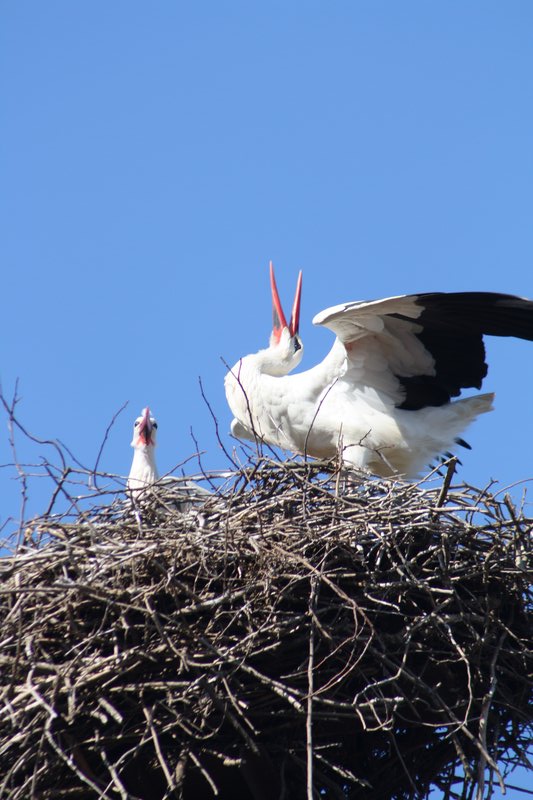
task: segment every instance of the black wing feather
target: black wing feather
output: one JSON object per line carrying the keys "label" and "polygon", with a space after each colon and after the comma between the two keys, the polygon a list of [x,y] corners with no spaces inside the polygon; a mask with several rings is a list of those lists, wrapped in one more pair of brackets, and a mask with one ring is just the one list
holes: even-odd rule
{"label": "black wing feather", "polygon": [[[415,322],[423,328],[416,336],[435,359],[435,375],[397,376],[405,392],[405,397],[399,408],[415,410],[428,406],[439,406],[449,402],[450,398],[458,396],[463,388],[480,388],[488,369],[485,359],[483,335],[512,336],[533,341],[533,301],[510,295],[484,292],[467,292],[463,293],[430,293],[418,295],[416,303],[424,308]],[[408,319],[404,316],[392,314],[395,318]]]}

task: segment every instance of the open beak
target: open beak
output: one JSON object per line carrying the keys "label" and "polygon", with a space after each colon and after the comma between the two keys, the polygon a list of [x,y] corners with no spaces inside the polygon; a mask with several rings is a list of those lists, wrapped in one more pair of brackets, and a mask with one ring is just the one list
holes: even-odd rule
{"label": "open beak", "polygon": [[137,431],[138,435],[138,444],[151,445],[152,443],[152,436],[153,426],[151,420],[149,407],[146,407],[143,411],[142,418]]}
{"label": "open beak", "polygon": [[302,271],[299,272],[295,296],[289,325],[287,325],[286,319],[281,304],[275,278],[273,264],[271,260],[270,265],[270,278],[272,294],[273,308],[273,336],[275,341],[279,342],[283,328],[288,328],[291,337],[295,336],[298,332],[299,328],[300,308],[302,281]]}

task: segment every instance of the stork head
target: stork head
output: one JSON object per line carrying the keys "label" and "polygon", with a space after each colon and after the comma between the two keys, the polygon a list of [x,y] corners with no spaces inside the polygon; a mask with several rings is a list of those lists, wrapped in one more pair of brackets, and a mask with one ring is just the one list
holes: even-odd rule
{"label": "stork head", "polygon": [[131,443],[131,447],[143,449],[156,446],[157,421],[150,415],[150,409],[147,407],[142,410],[141,415],[134,421],[133,438]]}
{"label": "stork head", "polygon": [[270,277],[273,307],[273,328],[270,340],[270,350],[276,365],[276,370],[270,374],[285,375],[297,366],[301,360],[303,353],[303,345],[298,333],[299,325],[302,278],[302,271],[299,272],[294,300],[289,324],[287,324],[279,296],[275,279],[273,264],[270,261]]}

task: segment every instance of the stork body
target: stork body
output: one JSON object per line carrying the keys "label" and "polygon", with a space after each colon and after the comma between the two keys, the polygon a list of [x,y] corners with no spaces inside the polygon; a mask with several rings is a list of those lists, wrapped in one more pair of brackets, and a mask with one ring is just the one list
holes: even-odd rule
{"label": "stork body", "polygon": [[533,339],[533,302],[513,296],[489,293],[439,293],[394,297],[379,301],[347,303],[327,309],[315,316],[313,323],[331,328],[338,336],[325,360],[306,372],[290,375],[301,359],[303,350],[298,334],[301,278],[299,283],[290,324],[285,323],[272,270],[271,276],[274,311],[274,328],[269,348],[241,359],[226,376],[226,395],[233,414],[232,433],[240,438],[259,439],[284,449],[319,458],[330,458],[340,451],[345,464],[384,476],[396,475],[415,476],[436,456],[451,449],[469,423],[492,408],[493,394],[484,394],[453,401],[463,387],[480,387],[487,370],[482,339],[483,333]]}

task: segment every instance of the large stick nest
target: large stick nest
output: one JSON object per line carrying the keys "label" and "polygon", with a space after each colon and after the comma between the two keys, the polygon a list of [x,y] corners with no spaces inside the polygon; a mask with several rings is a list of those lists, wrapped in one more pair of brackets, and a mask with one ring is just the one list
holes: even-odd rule
{"label": "large stick nest", "polygon": [[18,799],[115,798],[253,799],[348,798],[366,800],[427,797],[433,783],[448,797],[490,797],[491,785],[524,759],[531,718],[527,542],[532,522],[505,499],[477,489],[352,479],[348,484],[305,463],[280,464],[260,460],[235,473],[230,483],[199,506],[184,510],[175,504],[176,486],[161,485],[135,507],[125,499],[72,517],[47,514],[27,526],[25,544],[1,564],[1,606],[0,797]]}

